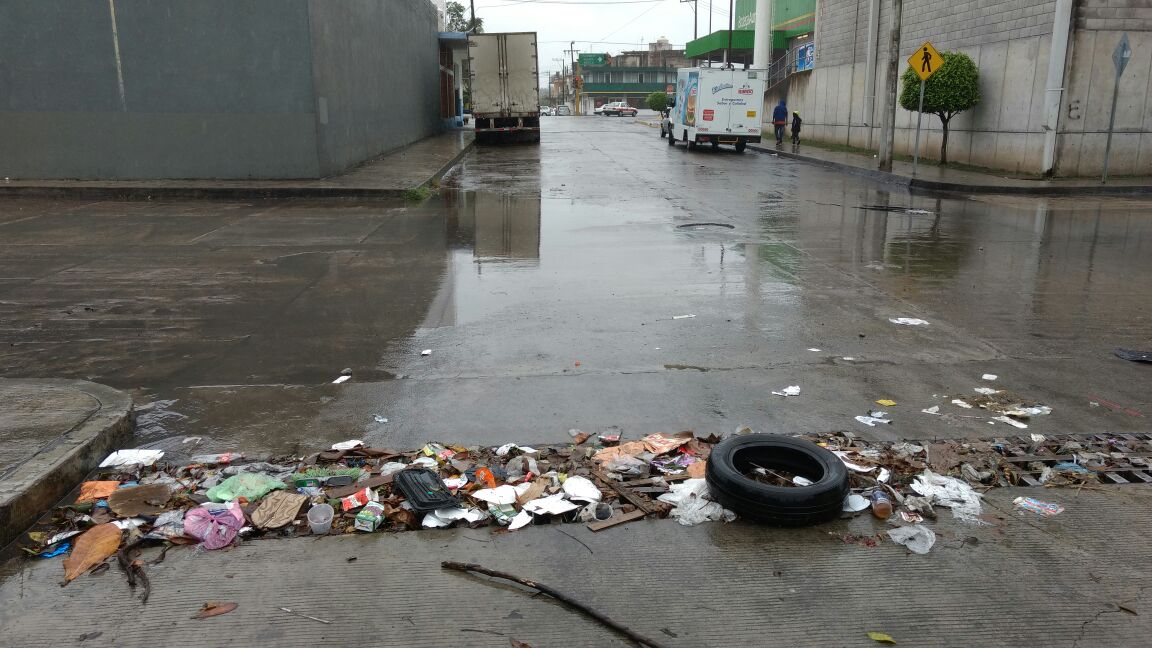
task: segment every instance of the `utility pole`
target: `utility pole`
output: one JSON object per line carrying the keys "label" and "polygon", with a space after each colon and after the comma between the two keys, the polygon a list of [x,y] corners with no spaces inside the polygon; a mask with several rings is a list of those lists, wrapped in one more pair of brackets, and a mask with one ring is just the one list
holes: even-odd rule
{"label": "utility pole", "polygon": [[894,143],[894,125],[896,111],[900,56],[900,39],[902,16],[902,0],[892,0],[892,25],[888,56],[888,66],[882,118],[882,128],[878,167],[882,171],[891,172]]}
{"label": "utility pole", "polygon": [[468,31],[470,33],[474,31],[476,24],[475,9],[474,0],[470,0],[470,4],[471,20]]}
{"label": "utility pole", "polygon": [[576,73],[576,54],[580,51],[574,49],[574,45],[575,41],[570,41],[570,49],[564,51],[565,53],[569,53],[571,58],[571,67],[574,107],[574,115],[580,115],[579,94],[576,89],[575,79]]}

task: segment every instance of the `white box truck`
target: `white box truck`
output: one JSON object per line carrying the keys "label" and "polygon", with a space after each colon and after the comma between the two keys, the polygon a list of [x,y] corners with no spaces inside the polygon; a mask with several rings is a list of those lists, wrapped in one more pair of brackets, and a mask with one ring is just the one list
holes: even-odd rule
{"label": "white box truck", "polygon": [[715,148],[722,144],[733,144],[738,152],[744,152],[747,143],[760,143],[763,102],[765,93],[765,72],[761,70],[746,70],[723,68],[694,67],[679,69],[672,104],[666,117],[662,120],[661,137],[667,137],[669,146],[683,140],[690,150],[701,144],[710,144]]}
{"label": "white box truck", "polygon": [[477,143],[502,141],[525,141],[538,142],[540,137],[540,117],[538,85],[537,37],[535,32],[469,34],[469,53],[471,69],[471,99]]}

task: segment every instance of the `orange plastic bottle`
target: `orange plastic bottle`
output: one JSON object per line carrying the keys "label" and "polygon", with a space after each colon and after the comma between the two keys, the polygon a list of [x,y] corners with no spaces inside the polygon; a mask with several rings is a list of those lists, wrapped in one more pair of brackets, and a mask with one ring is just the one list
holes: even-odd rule
{"label": "orange plastic bottle", "polygon": [[872,512],[875,517],[882,520],[886,520],[893,514],[893,507],[892,502],[887,493],[882,488],[878,488],[873,491],[871,496],[872,504]]}

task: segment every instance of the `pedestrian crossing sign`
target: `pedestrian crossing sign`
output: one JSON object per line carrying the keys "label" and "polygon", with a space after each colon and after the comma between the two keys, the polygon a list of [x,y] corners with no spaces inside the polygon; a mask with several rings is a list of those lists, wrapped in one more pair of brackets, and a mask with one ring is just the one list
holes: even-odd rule
{"label": "pedestrian crossing sign", "polygon": [[907,59],[909,66],[915,71],[922,81],[925,81],[936,72],[943,63],[943,58],[931,43],[926,41],[917,51]]}

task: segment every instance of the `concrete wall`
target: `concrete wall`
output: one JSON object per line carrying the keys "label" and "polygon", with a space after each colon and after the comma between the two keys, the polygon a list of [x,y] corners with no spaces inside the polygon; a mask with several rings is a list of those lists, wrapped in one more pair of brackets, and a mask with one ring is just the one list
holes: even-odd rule
{"label": "concrete wall", "polygon": [[1108,122],[1115,79],[1112,53],[1124,33],[1128,34],[1132,56],[1120,80],[1115,126],[1109,163],[1109,175],[1133,174],[1146,175],[1152,172],[1152,107],[1147,103],[1152,81],[1152,7],[1147,3],[1119,2],[1115,0],[1081,0],[1077,7],[1071,57],[1059,129],[1057,170],[1060,175],[1098,175],[1102,169]]}
{"label": "concrete wall", "polygon": [[[311,177],[318,174],[311,90],[307,7],[304,0],[199,0],[193,4],[150,0],[115,0],[116,34],[107,0],[38,0],[34,2],[5,2],[0,9],[0,142],[0,173],[9,177],[70,178]],[[118,39],[124,93],[121,101],[115,44]]]}
{"label": "concrete wall", "polygon": [[[1038,172],[1041,152],[1044,85],[1054,0],[1014,0],[992,3],[985,0],[905,0],[899,71],[906,67],[903,58],[928,39],[939,49],[965,51],[980,67],[982,104],[954,118],[950,124],[949,161],[1027,172]],[[888,1],[881,4],[877,82],[874,91],[864,87],[867,34],[868,0],[824,0],[818,4],[816,67],[811,73],[795,75],[788,86],[790,109],[800,109],[809,138],[861,147],[878,148],[882,101],[877,98],[872,114],[865,114],[865,95],[872,92],[882,96],[886,84],[887,46],[891,19]],[[895,152],[909,155],[913,152],[916,113],[897,108]],[[929,159],[937,159],[942,133],[938,117],[925,115],[921,139],[921,155]]]}
{"label": "concrete wall", "polygon": [[[954,118],[950,125],[949,160],[1023,173],[1039,173],[1043,148],[1043,104],[1055,0],[904,0],[900,71],[907,65],[902,60],[925,40],[931,40],[939,50],[959,50],[969,55],[980,68],[981,105]],[[1144,31],[1152,27],[1152,9],[1129,6],[1148,3],[1125,0],[1083,0],[1078,6],[1065,100],[1057,171],[1064,175],[1095,175],[1100,170],[1113,74],[1110,53],[1121,35],[1113,29],[1128,29],[1135,56],[1122,80],[1117,128],[1111,165],[1116,173],[1148,173],[1152,156],[1152,111],[1145,106],[1152,60],[1152,33]],[[794,74],[787,87],[790,109],[802,111],[807,138],[874,149],[878,147],[882,102],[878,99],[871,115],[865,112],[865,95],[885,92],[890,2],[881,2],[877,81],[875,89],[864,88],[869,0],[821,0],[818,5],[816,63],[813,72]],[[895,152],[912,154],[916,113],[897,108]],[[930,159],[937,159],[942,134],[938,117],[925,115],[920,154]],[[1068,111],[1070,105],[1084,107],[1079,111]]]}
{"label": "concrete wall", "polygon": [[322,175],[333,174],[351,165],[430,135],[441,128],[439,100],[439,52],[436,9],[428,0],[309,0],[312,49],[312,76],[315,83],[319,169]]}
{"label": "concrete wall", "polygon": [[0,4],[0,142],[0,175],[17,178],[305,178],[326,175],[434,132],[439,128],[436,12],[429,0],[198,0],[192,3],[163,0],[6,0]]}

